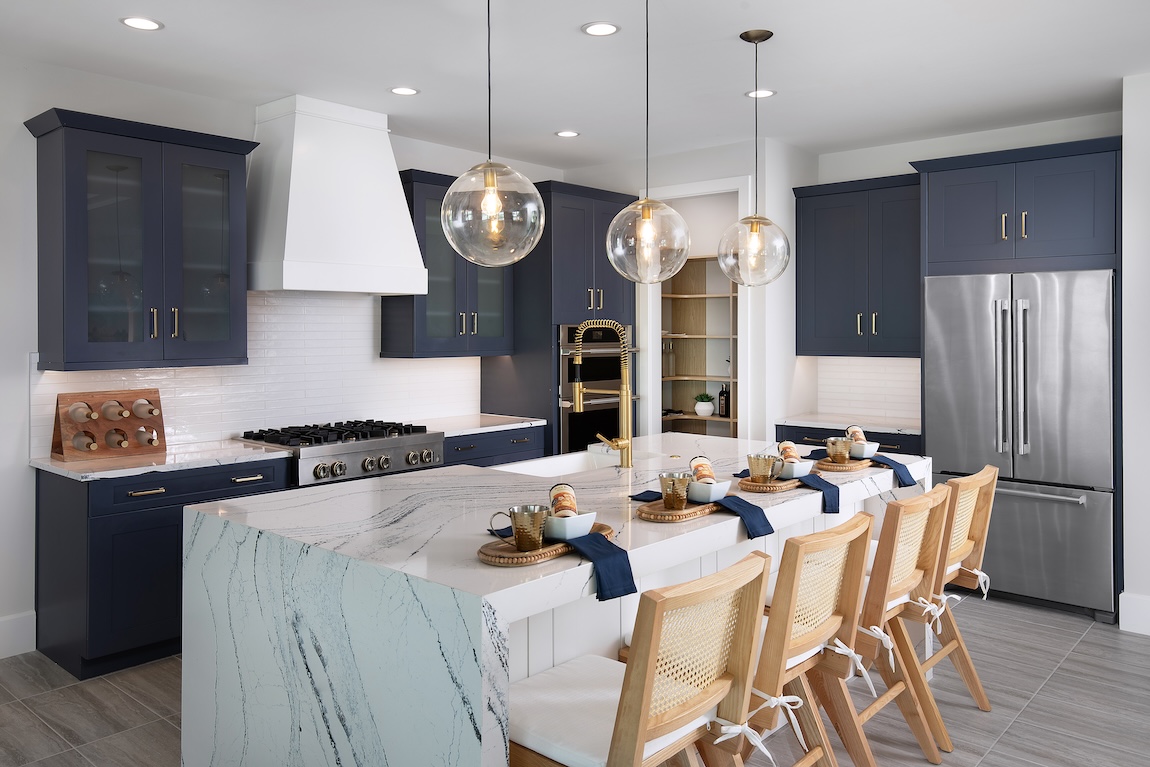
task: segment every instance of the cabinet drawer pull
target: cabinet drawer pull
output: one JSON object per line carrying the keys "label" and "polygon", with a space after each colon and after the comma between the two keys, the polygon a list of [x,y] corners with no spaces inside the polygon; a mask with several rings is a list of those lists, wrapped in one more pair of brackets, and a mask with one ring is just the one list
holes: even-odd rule
{"label": "cabinet drawer pull", "polygon": [[466,315],[463,311],[459,313],[460,324],[459,335],[462,336],[466,335]]}
{"label": "cabinet drawer pull", "polygon": [[173,324],[173,331],[171,337],[175,339],[179,337],[179,309],[175,307],[172,308]]}
{"label": "cabinet drawer pull", "polygon": [[863,313],[856,313],[856,332],[858,336],[863,336],[862,325],[862,321]]}
{"label": "cabinet drawer pull", "polygon": [[592,288],[587,288],[588,299],[587,306],[587,310],[594,310],[594,292]]}
{"label": "cabinet drawer pull", "polygon": [[901,445],[897,444],[893,445],[880,444],[880,449],[891,450],[897,450],[901,449]]}
{"label": "cabinet drawer pull", "polygon": [[598,289],[598,304],[597,309],[602,310],[604,307],[604,289]]}
{"label": "cabinet drawer pull", "polygon": [[819,439],[803,436],[800,441],[818,444],[825,444],[825,439]]}
{"label": "cabinet drawer pull", "polygon": [[231,478],[231,483],[243,483],[255,481],[259,481],[264,479],[264,475],[260,474],[255,475],[243,477],[235,477]]}
{"label": "cabinet drawer pull", "polygon": [[166,493],[166,488],[162,487],[158,488],[146,490],[133,491],[129,491],[127,495],[130,497],[137,497],[154,495]]}
{"label": "cabinet drawer pull", "polygon": [[877,335],[877,312],[872,312],[871,319],[871,330],[872,336]]}
{"label": "cabinet drawer pull", "polygon": [[1027,239],[1027,223],[1028,211],[1021,211],[1021,239]]}
{"label": "cabinet drawer pull", "polygon": [[152,324],[152,329],[150,337],[155,340],[159,335],[158,322],[158,309],[154,307],[150,308]]}
{"label": "cabinet drawer pull", "polygon": [[472,316],[472,335],[478,335],[478,313],[473,311]]}
{"label": "cabinet drawer pull", "polygon": [[1007,231],[1007,213],[1001,213],[1001,240],[1005,242],[1008,238]]}
{"label": "cabinet drawer pull", "polygon": [[513,444],[522,444],[531,442],[531,437],[526,437],[519,439],[512,439],[511,442]]}
{"label": "cabinet drawer pull", "polygon": [[475,449],[477,446],[473,444],[465,446],[455,446],[454,449],[455,451],[460,452]]}

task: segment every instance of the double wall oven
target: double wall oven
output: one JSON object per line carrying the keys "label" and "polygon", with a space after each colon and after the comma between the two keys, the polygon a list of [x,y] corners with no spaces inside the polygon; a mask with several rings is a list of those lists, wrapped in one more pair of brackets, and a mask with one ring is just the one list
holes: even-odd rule
{"label": "double wall oven", "polygon": [[[587,394],[584,398],[584,413],[574,413],[572,406],[572,385],[575,379],[575,336],[577,325],[558,325],[559,393],[558,439],[560,453],[584,450],[589,444],[597,442],[596,432],[608,437],[618,437],[619,397],[605,394]],[[620,344],[617,333],[609,328],[589,328],[583,333],[581,379],[587,388],[617,391],[620,385]],[[629,346],[633,343],[632,327],[627,325],[627,338]],[[635,368],[631,364],[632,377]]]}

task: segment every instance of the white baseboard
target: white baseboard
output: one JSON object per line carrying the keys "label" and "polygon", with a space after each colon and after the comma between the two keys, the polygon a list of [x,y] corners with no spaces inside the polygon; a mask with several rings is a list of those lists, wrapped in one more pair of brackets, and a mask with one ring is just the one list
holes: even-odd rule
{"label": "white baseboard", "polygon": [[1125,590],[1119,597],[1119,628],[1123,630],[1141,634],[1150,635],[1150,595],[1136,594]]}
{"label": "white baseboard", "polygon": [[35,650],[35,630],[36,624],[34,611],[27,612],[4,616],[0,616],[0,659],[28,652]]}

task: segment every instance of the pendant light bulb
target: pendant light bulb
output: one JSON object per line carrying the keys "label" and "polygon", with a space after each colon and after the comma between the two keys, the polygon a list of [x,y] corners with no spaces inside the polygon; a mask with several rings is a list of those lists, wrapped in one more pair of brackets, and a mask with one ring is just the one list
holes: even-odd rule
{"label": "pendant light bulb", "polygon": [[[662,202],[645,197],[623,209],[611,222],[607,232],[606,245],[609,260],[617,272],[630,281],[643,284],[655,284],[674,276],[687,260],[690,243],[689,233],[685,220],[674,209]],[[649,105],[650,99],[649,74],[649,14],[650,0],[646,2],[645,40],[647,48],[646,83],[647,117],[645,123],[648,139],[648,144],[645,158],[648,179],[646,185],[649,189]]]}
{"label": "pendant light bulb", "polygon": [[451,247],[464,258],[480,266],[499,267],[515,263],[532,251],[542,237],[545,215],[542,197],[529,179],[506,165],[491,161],[491,43],[490,0],[487,2],[488,121],[488,160],[473,167],[456,179],[445,194],[441,207],[441,226]]}
{"label": "pendant light bulb", "polygon": [[[743,218],[726,229],[720,239],[717,258],[720,268],[729,279],[737,284],[750,287],[768,284],[783,274],[790,260],[790,244],[785,234],[777,224],[757,213],[759,188],[758,167],[758,103],[761,99],[755,99],[755,146],[754,197],[756,214]],[[755,44],[755,91],[758,91],[758,44],[771,38],[774,34],[768,30],[750,30],[741,34],[740,39]]]}

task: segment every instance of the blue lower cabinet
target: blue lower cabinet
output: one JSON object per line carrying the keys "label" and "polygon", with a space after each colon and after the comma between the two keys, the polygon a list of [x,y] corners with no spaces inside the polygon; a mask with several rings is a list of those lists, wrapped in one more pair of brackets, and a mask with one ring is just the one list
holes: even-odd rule
{"label": "blue lower cabinet", "polygon": [[537,426],[524,428],[450,437],[444,440],[444,465],[466,464],[477,466],[490,466],[505,463],[543,457],[544,453],[544,426]]}
{"label": "blue lower cabinet", "polygon": [[[839,437],[844,435],[846,426],[842,429],[834,429],[811,427],[776,425],[775,437],[777,441],[789,440],[801,446],[821,447],[825,445],[825,440],[829,437]],[[900,453],[912,455],[922,455],[922,436],[918,434],[907,434],[867,431],[866,436],[869,441],[876,441],[880,443],[879,451],[886,453]]]}
{"label": "blue lower cabinet", "polygon": [[44,471],[37,471],[36,560],[37,649],[81,680],[175,653],[180,650],[182,611],[182,525],[184,505],[284,489],[289,485],[287,458],[83,482]]}

